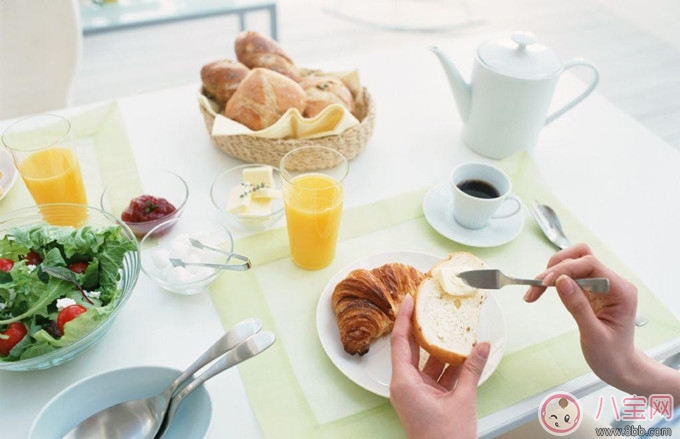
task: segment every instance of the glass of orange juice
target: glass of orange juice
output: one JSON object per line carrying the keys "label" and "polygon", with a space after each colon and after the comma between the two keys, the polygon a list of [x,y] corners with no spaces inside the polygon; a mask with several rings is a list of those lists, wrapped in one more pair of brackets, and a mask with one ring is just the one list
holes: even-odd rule
{"label": "glass of orange juice", "polygon": [[[42,114],[26,117],[18,120],[9,126],[2,135],[3,143],[11,153],[17,169],[36,204],[67,203],[82,205],[88,204],[79,163],[72,140],[70,121],[60,116],[51,114]],[[63,217],[58,222],[77,226],[87,214],[87,210],[74,207],[72,219]]]}
{"label": "glass of orange juice", "polygon": [[309,146],[294,149],[285,155],[280,162],[280,172],[282,180],[283,196],[291,256],[294,263],[303,269],[314,270],[328,266],[334,258],[343,206],[344,193],[343,184],[349,169],[348,161],[341,153],[329,148],[318,146]]}

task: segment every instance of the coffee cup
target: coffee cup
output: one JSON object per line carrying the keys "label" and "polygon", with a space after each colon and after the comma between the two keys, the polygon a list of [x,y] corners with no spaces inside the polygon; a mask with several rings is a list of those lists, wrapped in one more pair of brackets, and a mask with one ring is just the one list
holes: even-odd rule
{"label": "coffee cup", "polygon": [[493,220],[511,217],[519,212],[522,206],[521,199],[516,195],[512,193],[512,183],[509,177],[500,169],[492,165],[483,163],[463,163],[454,168],[451,172],[449,180],[453,196],[453,212],[454,220],[462,226],[471,229],[480,229],[485,227]]}

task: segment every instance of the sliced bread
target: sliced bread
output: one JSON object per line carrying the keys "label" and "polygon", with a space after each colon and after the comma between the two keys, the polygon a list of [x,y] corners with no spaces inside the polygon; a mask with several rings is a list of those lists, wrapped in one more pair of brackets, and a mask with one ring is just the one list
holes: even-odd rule
{"label": "sliced bread", "polygon": [[414,336],[419,345],[433,357],[450,364],[459,364],[465,361],[476,341],[476,334],[482,307],[490,291],[473,288],[457,277],[458,273],[469,270],[487,268],[486,264],[480,259],[468,252],[455,252],[432,268],[418,287],[415,297],[415,306],[412,319]]}

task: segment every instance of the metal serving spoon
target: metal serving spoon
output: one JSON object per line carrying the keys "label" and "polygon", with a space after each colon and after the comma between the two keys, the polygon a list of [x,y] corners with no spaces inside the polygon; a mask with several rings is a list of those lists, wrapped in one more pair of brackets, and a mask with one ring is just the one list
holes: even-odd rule
{"label": "metal serving spoon", "polygon": [[106,408],[96,413],[84,420],[65,435],[65,439],[100,438],[119,439],[146,439],[153,438],[160,428],[173,395],[187,379],[204,366],[238,346],[250,337],[261,330],[262,324],[259,319],[253,318],[242,321],[231,328],[169,386],[164,392],[152,397],[124,402]]}
{"label": "metal serving spoon", "polygon": [[276,341],[276,336],[271,331],[264,331],[252,336],[242,343],[235,349],[229,352],[202,374],[195,379],[177,394],[172,399],[166,416],[155,438],[160,439],[165,435],[169,428],[180,405],[187,396],[206,381],[227,369],[248,359],[262,352],[271,346]]}

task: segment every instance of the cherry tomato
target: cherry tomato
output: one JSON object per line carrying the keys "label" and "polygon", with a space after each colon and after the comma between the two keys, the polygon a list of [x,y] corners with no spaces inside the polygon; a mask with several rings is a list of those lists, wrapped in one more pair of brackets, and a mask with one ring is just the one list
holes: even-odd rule
{"label": "cherry tomato", "polygon": [[63,336],[64,333],[64,325],[74,319],[81,314],[85,313],[87,310],[84,306],[80,305],[71,305],[61,310],[58,315],[57,320],[57,324],[60,331]]}
{"label": "cherry tomato", "polygon": [[9,272],[10,272],[14,265],[14,261],[12,259],[6,258],[0,258],[0,271]]}
{"label": "cherry tomato", "polygon": [[4,337],[0,337],[0,355],[4,356],[8,356],[11,349],[23,339],[26,335],[28,331],[26,327],[23,323],[19,322],[14,322],[8,325],[8,329],[1,333]]}
{"label": "cherry tomato", "polygon": [[88,262],[74,262],[69,265],[69,269],[73,272],[76,273],[81,274],[85,272],[88,266]]}
{"label": "cherry tomato", "polygon": [[41,256],[37,253],[33,251],[27,253],[24,259],[25,259],[27,264],[32,265],[39,265],[42,261],[42,260]]}

